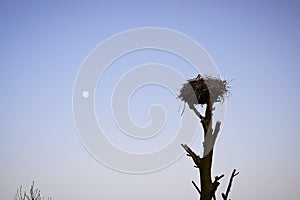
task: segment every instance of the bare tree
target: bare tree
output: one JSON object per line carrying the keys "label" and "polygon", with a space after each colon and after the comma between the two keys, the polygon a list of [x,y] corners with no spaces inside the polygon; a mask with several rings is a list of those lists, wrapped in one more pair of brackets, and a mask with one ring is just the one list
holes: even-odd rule
{"label": "bare tree", "polygon": [[[47,199],[45,197],[41,197],[40,190],[38,189],[34,189],[34,180],[33,182],[30,189],[29,194],[28,194],[24,191],[22,191],[22,186],[20,186],[20,189],[18,189],[16,194],[15,195],[14,200],[43,200]],[[47,200],[51,200],[51,197],[48,197]]]}
{"label": "bare tree", "polygon": [[[203,151],[203,155],[201,156],[197,154],[186,144],[182,144],[182,146],[185,150],[187,152],[187,156],[191,157],[195,165],[194,167],[199,170],[200,180],[200,188],[193,180],[192,183],[196,189],[200,196],[200,200],[216,200],[216,193],[217,189],[220,184],[220,179],[224,178],[224,174],[216,176],[212,180],[212,163],[213,159],[214,147],[218,134],[220,130],[221,122],[217,121],[213,129],[212,117],[214,109],[213,104],[224,100],[224,96],[227,95],[228,89],[227,82],[216,78],[210,77],[202,78],[199,74],[196,79],[189,80],[189,83],[185,83],[180,91],[179,97],[188,104],[190,109],[193,110],[196,115],[199,119],[202,126],[204,132]],[[229,183],[226,192],[221,195],[224,200],[229,200],[228,198],[234,177],[240,173],[234,169],[231,175]],[[195,104],[206,104],[205,114],[203,115],[196,109]],[[192,96],[196,98],[190,97]]]}

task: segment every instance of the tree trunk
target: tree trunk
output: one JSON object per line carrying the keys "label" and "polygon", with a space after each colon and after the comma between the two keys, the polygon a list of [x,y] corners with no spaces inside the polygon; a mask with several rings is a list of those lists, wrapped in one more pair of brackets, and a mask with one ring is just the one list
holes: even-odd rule
{"label": "tree trunk", "polygon": [[[220,129],[221,122],[217,121],[213,130],[212,127],[212,120],[213,102],[209,101],[206,108],[205,117],[201,115],[194,106],[189,106],[195,113],[199,118],[203,128],[204,132],[203,150],[203,154],[202,158],[190,149],[188,145],[181,145],[186,151],[188,156],[192,157],[196,168],[199,168],[200,180],[201,189],[200,190],[196,183],[192,181],[193,185],[197,190],[200,196],[200,200],[212,200],[212,199],[216,200],[215,194],[218,187],[220,185],[219,180],[225,176],[224,175],[216,176],[213,182],[211,173],[212,167],[214,145]],[[223,200],[227,200],[231,185],[232,185],[233,177],[237,175],[236,171],[234,170],[231,177],[226,193],[222,193]]]}

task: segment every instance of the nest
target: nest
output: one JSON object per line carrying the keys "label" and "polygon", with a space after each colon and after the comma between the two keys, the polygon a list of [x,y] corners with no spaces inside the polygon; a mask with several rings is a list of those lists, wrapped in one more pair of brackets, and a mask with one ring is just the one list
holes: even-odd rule
{"label": "nest", "polygon": [[198,77],[194,79],[188,80],[188,83],[183,84],[182,88],[180,89],[180,93],[178,96],[181,100],[187,103],[190,107],[196,104],[202,104],[200,105],[207,104],[210,100],[213,104],[215,102],[219,102],[223,103],[225,99],[229,92],[229,86],[227,81],[226,80],[222,80],[215,77],[209,76],[202,78],[199,74]]}

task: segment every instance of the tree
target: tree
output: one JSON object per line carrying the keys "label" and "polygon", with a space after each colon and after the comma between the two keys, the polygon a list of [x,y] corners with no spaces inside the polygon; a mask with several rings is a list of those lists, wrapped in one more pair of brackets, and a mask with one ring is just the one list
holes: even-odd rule
{"label": "tree", "polygon": [[[16,194],[15,195],[14,200],[43,200],[47,199],[45,197],[41,197],[40,190],[36,189],[34,189],[34,181],[31,186],[29,194],[28,194],[24,191],[22,191],[22,186],[20,186],[20,189],[18,189]],[[51,197],[48,197],[47,200],[51,200]]]}
{"label": "tree", "polygon": [[[200,196],[200,200],[216,200],[216,193],[217,189],[220,184],[220,179],[224,178],[224,174],[217,176],[216,175],[213,181],[211,172],[212,170],[213,155],[214,151],[214,146],[220,130],[221,122],[217,121],[214,128],[213,127],[212,119],[214,108],[214,103],[218,103],[224,101],[225,97],[229,91],[227,81],[223,81],[217,78],[212,77],[208,77],[202,78],[199,74],[196,79],[189,80],[189,83],[184,84],[181,90],[179,96],[182,100],[188,104],[190,109],[193,110],[196,115],[199,119],[201,123],[204,132],[203,149],[203,156],[197,155],[187,144],[182,144],[182,146],[185,150],[187,152],[187,156],[191,157],[196,167],[199,171],[200,179],[200,189],[194,181],[192,181],[193,186],[195,187]],[[221,195],[223,200],[228,200],[230,191],[234,177],[240,173],[234,169],[231,175],[228,186],[226,191]],[[206,104],[205,115],[203,115],[196,109],[195,104]]]}

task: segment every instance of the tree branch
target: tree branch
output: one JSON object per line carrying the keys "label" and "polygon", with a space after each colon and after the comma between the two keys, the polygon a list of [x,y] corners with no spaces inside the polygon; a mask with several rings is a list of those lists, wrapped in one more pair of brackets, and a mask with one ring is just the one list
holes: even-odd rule
{"label": "tree branch", "polygon": [[194,105],[189,105],[190,109],[192,109],[196,115],[200,120],[204,120],[204,118],[195,107]]}
{"label": "tree branch", "polygon": [[194,186],[200,195],[201,195],[201,191],[194,181],[192,181],[193,186]]}
{"label": "tree branch", "polygon": [[214,146],[220,130],[221,122],[219,121],[217,121],[215,127],[213,131],[210,127],[209,130],[205,136],[203,144],[204,150],[203,154],[204,156],[208,154],[209,152],[213,150]]}
{"label": "tree branch", "polygon": [[228,200],[228,196],[231,188],[234,177],[238,175],[240,173],[235,170],[237,169],[234,169],[231,175],[229,183],[225,194],[223,192],[222,195],[223,200]]}
{"label": "tree branch", "polygon": [[219,176],[216,176],[214,182],[212,184],[213,187],[211,192],[212,194],[213,199],[216,200],[215,194],[218,187],[220,185],[219,180],[223,178],[224,176],[224,174],[223,174]]}
{"label": "tree branch", "polygon": [[184,144],[181,144],[181,145],[185,150],[188,154],[186,155],[191,157],[192,157],[192,158],[194,162],[198,169],[199,167],[200,169],[201,160],[200,156],[194,153],[193,149],[192,151],[191,149],[188,145]]}

